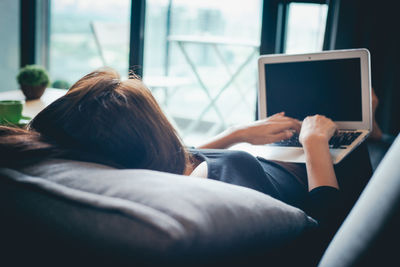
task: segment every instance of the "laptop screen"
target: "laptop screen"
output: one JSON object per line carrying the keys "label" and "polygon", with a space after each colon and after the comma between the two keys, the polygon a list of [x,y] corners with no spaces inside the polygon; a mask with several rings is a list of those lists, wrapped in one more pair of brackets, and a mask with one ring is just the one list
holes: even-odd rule
{"label": "laptop screen", "polygon": [[360,58],[348,58],[342,59],[279,63],[269,63],[265,64],[266,99],[267,112],[268,116],[284,111],[286,116],[292,117],[302,120],[307,116],[318,114],[324,115],[330,118],[334,121],[362,121],[362,98],[361,79]]}

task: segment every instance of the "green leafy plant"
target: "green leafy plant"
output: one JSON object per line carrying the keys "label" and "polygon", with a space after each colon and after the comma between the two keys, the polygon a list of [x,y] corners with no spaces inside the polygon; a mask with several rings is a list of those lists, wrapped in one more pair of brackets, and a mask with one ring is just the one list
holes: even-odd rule
{"label": "green leafy plant", "polygon": [[54,88],[63,89],[67,89],[71,86],[70,85],[67,81],[63,80],[56,80],[52,83],[51,87]]}
{"label": "green leafy plant", "polygon": [[27,65],[21,69],[17,77],[17,80],[20,85],[37,86],[48,86],[49,84],[49,76],[46,70],[42,67],[38,65]]}

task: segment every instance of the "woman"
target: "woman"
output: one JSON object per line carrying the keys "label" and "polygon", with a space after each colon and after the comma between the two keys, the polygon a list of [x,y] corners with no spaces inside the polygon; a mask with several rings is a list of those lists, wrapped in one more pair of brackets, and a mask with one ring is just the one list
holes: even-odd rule
{"label": "woman", "polygon": [[[74,84],[66,95],[54,102],[37,115],[26,130],[0,126],[0,166],[20,168],[51,158],[63,158],[95,162],[109,165],[119,168],[141,168],[214,179],[255,189],[292,205],[298,206],[323,223],[332,219],[332,210],[339,206],[339,184],[336,178],[328,147],[329,140],[336,130],[336,126],[330,119],[319,115],[308,117],[301,123],[280,113],[263,120],[254,122],[248,125],[232,127],[198,149],[189,150],[185,148],[174,129],[165,117],[153,96],[138,78],[121,81],[118,73],[111,69],[100,69],[85,76]],[[300,131],[300,139],[306,154],[306,171],[301,164],[290,164],[257,159],[244,152],[225,150],[230,146],[239,142],[248,142],[254,144],[262,144],[274,142],[291,137],[293,131]],[[353,189],[347,185],[349,193],[354,195]]]}

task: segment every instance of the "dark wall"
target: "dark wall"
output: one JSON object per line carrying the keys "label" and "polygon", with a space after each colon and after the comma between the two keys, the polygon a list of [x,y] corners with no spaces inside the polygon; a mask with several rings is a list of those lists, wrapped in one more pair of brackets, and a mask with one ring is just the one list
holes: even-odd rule
{"label": "dark wall", "polygon": [[342,0],[340,4],[338,23],[338,28],[335,45],[335,49],[358,48],[364,47],[369,49],[371,53],[372,85],[380,101],[377,112],[377,120],[384,132],[396,135],[400,132],[400,50],[399,32],[400,26],[398,9],[394,5],[396,1],[354,0]]}

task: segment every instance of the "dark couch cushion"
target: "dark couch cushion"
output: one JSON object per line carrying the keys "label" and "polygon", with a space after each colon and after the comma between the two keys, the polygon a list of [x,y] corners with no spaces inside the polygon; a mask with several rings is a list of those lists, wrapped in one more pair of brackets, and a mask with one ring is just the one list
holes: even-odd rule
{"label": "dark couch cushion", "polygon": [[90,257],[119,259],[123,262],[151,262],[191,260],[200,262],[206,258],[216,258],[237,252],[250,251],[257,247],[267,253],[294,240],[317,224],[302,211],[254,190],[206,179],[182,176],[146,170],[118,170],[107,166],[90,163],[62,160],[51,160],[19,171],[8,169],[1,169],[0,189],[2,214],[6,215],[1,228],[16,240],[29,239],[30,246],[49,244],[54,253],[84,254]]}

